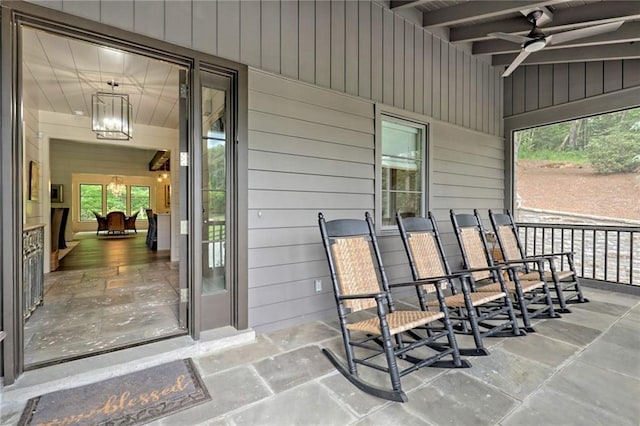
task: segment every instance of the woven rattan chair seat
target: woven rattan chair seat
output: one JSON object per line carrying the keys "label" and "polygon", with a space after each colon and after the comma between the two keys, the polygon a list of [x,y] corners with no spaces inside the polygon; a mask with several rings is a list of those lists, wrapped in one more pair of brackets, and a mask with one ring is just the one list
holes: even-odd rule
{"label": "woven rattan chair seat", "polygon": [[[532,272],[520,275],[518,276],[522,280],[539,280],[539,273],[536,271],[532,271]],[[556,274],[559,280],[569,279],[573,277],[573,273],[570,271],[556,271]],[[544,276],[548,283],[553,283],[553,276],[551,271],[545,271]]]}
{"label": "woven rattan chair seat", "polygon": [[[523,292],[527,292],[544,286],[544,282],[540,281],[524,281],[523,279],[520,283]],[[479,286],[478,285],[477,292],[493,292],[500,291],[501,289],[500,283],[493,283]],[[516,293],[516,286],[515,282],[511,281],[506,281],[509,292],[513,294]]]}
{"label": "woven rattan chair seat", "polygon": [[[483,304],[507,296],[502,292],[478,292],[470,293],[470,298],[473,306],[479,306]],[[461,292],[459,294],[451,296],[446,297],[445,300],[447,307],[452,307],[456,308],[461,307],[465,307],[464,296]],[[427,303],[427,306],[431,307],[435,307],[439,306],[438,300],[434,300]]]}
{"label": "woven rattan chair seat", "polygon": [[[397,334],[420,326],[434,321],[443,318],[444,314],[440,312],[410,311],[396,311],[386,315],[391,335]],[[381,334],[380,325],[380,321],[378,317],[374,317],[361,321],[347,324],[347,328],[352,331],[360,331],[373,334]]]}

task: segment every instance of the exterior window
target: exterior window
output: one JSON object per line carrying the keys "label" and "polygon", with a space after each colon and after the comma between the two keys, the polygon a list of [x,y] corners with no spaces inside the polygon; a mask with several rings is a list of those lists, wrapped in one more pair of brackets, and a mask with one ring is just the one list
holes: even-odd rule
{"label": "exterior window", "polygon": [[102,206],[103,185],[99,184],[80,184],[80,221],[95,221],[94,211],[103,215]]}
{"label": "exterior window", "polygon": [[130,214],[132,215],[139,211],[138,219],[147,219],[146,213],[146,209],[150,207],[150,186],[140,186],[130,185],[130,203],[131,209]]}
{"label": "exterior window", "polygon": [[382,227],[395,227],[395,216],[397,211],[411,216],[423,216],[425,207],[425,180],[426,126],[389,117],[383,117],[381,125],[381,201]]}

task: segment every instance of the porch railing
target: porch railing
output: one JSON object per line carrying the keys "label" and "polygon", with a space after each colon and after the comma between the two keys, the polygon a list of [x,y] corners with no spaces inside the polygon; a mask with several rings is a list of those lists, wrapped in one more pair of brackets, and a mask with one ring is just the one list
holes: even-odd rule
{"label": "porch railing", "polygon": [[[558,224],[518,222],[521,242],[525,247],[527,255],[537,255],[570,251],[575,253],[574,262],[578,275],[583,278],[631,285],[640,286],[640,227],[630,226],[612,226],[569,224]],[[562,266],[567,267],[565,259]]]}

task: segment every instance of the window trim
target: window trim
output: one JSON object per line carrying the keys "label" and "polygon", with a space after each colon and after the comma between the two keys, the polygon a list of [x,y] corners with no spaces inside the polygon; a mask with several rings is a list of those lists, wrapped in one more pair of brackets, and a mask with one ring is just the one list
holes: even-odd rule
{"label": "window trim", "polygon": [[432,138],[431,131],[432,127],[425,117],[418,114],[413,114],[393,108],[376,105],[375,112],[375,187],[374,206],[376,227],[378,234],[398,234],[397,225],[387,226],[382,226],[382,121],[389,121],[395,123],[402,124],[422,129],[422,161],[423,167],[421,181],[422,189],[421,202],[422,215],[426,215],[430,204],[431,194],[429,186],[431,180],[431,142]]}

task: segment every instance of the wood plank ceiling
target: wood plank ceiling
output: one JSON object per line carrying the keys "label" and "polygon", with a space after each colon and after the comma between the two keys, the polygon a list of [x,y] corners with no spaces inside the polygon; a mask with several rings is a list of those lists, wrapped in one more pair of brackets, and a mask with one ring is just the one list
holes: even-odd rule
{"label": "wood plank ceiling", "polygon": [[133,110],[133,122],[137,124],[176,129],[178,125],[178,66],[143,56],[56,35],[38,30],[23,28],[23,56],[24,96],[29,104],[40,110],[91,117],[92,95],[98,91],[111,92],[111,87],[106,83],[114,79],[119,85],[114,92],[129,94]]}

